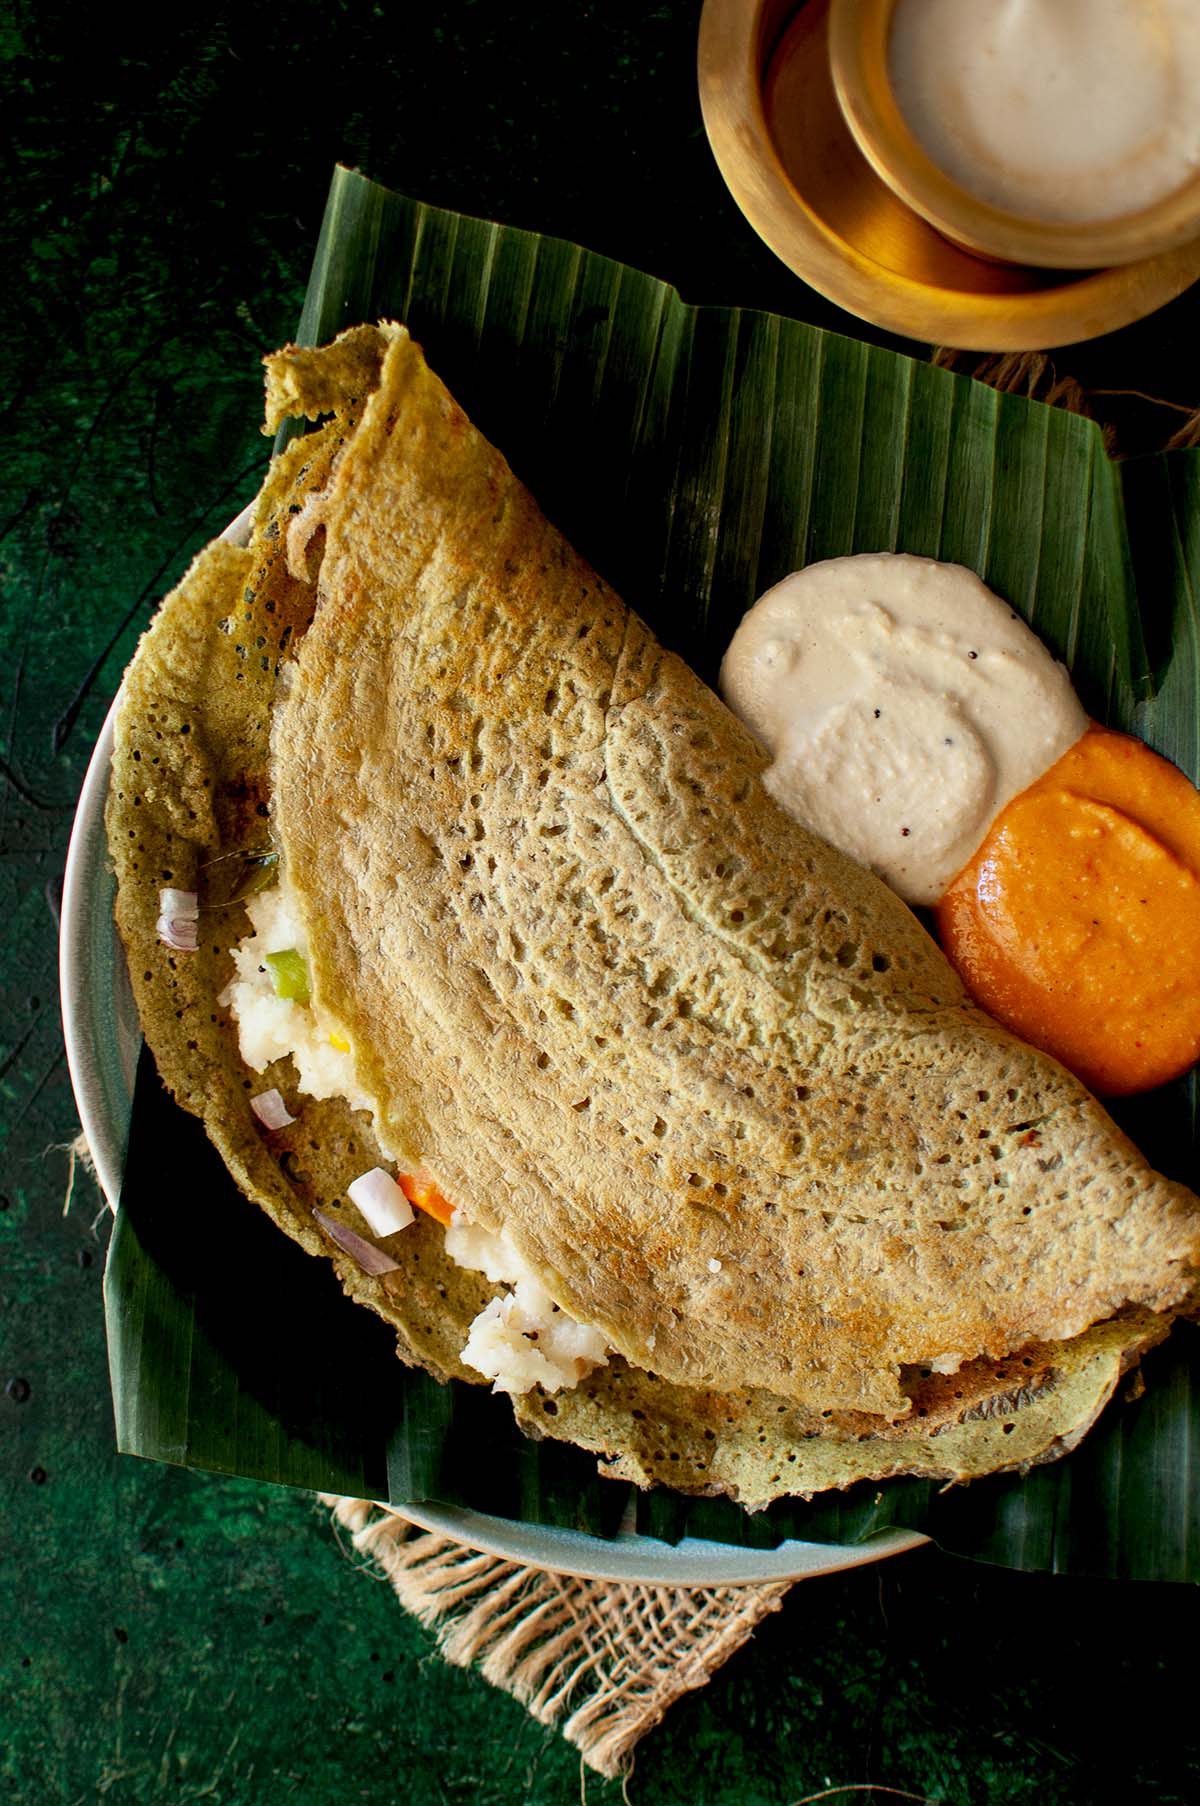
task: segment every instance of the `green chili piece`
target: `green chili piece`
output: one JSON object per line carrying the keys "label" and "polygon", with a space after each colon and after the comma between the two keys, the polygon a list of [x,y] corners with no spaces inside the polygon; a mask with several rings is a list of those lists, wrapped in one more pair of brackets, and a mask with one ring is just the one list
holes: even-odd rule
{"label": "green chili piece", "polygon": [[281,998],[307,1005],[310,999],[309,975],[304,958],[295,948],[266,954],[265,962],[270,972],[275,994]]}

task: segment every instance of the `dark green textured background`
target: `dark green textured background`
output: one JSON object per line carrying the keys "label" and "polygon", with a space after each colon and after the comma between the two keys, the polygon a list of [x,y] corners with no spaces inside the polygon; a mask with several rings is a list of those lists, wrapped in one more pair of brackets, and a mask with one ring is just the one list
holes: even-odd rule
{"label": "dark green textured background", "polygon": [[[293,332],[333,161],[340,158],[419,198],[577,240],[674,282],[687,299],[762,306],[872,336],[801,287],[758,243],[725,194],[703,139],[692,74],[699,5],[554,0],[375,6],[196,6],[132,22],[83,5],[0,8],[3,283],[0,287],[0,919],[4,920],[0,1036],[0,1599],[0,1800],[256,1806],[259,1801],[559,1802],[578,1797],[578,1758],[481,1680],[443,1667],[383,1586],[352,1570],[310,1498],[115,1457],[98,1291],[107,1227],[85,1182],[64,1217],[65,1144],[76,1128],[56,1017],[54,907],[74,795],[106,706],[156,596],[253,489],[261,466],[259,354]],[[703,1693],[683,1701],[639,1753],[630,1800],[783,1806],[829,1786],[871,1781],[950,1802],[1185,1802],[1200,1795],[1190,1644],[1197,1609],[1191,1589],[1092,1583],[960,1565],[930,1548],[875,1569],[805,1584]],[[1192,296],[1144,327],[1056,360],[1087,383],[1200,402]],[[1134,448],[1164,435],[1167,413],[1118,395],[1099,403]],[[589,1777],[588,1799],[616,1802],[620,1790]]]}

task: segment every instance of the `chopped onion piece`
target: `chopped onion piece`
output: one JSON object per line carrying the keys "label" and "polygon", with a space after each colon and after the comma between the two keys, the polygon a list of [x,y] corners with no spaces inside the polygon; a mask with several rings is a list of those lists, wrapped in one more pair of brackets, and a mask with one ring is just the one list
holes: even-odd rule
{"label": "chopped onion piece", "polygon": [[162,888],[159,892],[160,915],[178,921],[195,921],[199,919],[198,892],[171,888]]}
{"label": "chopped onion piece", "polygon": [[161,942],[176,951],[196,952],[198,945],[198,922],[194,918],[160,915],[156,923],[156,932]]}
{"label": "chopped onion piece", "polygon": [[313,1216],[335,1243],[351,1256],[363,1271],[371,1276],[378,1276],[397,1269],[400,1264],[386,1253],[361,1237],[353,1229],[318,1209],[313,1209]]}
{"label": "chopped onion piece", "polygon": [[294,1123],[298,1119],[289,1113],[281,1094],[277,1088],[273,1088],[250,1099],[250,1107],[260,1122],[269,1130],[277,1130]]}
{"label": "chopped onion piece", "polygon": [[364,1217],[376,1235],[386,1236],[408,1227],[414,1220],[414,1212],[400,1187],[383,1168],[374,1168],[358,1177],[347,1187],[347,1195]]}

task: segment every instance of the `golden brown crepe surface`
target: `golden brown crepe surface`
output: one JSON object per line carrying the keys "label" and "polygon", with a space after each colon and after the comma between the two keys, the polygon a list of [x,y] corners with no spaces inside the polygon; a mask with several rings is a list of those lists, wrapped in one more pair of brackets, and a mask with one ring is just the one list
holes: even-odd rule
{"label": "golden brown crepe surface", "polygon": [[[570,933],[537,922],[526,942],[541,964],[528,1097],[502,1125],[492,1097],[480,1105],[491,1075],[527,1071],[510,1057],[515,1029],[495,1027],[509,993],[528,982],[513,943],[489,948],[486,929],[471,939],[468,994],[455,1008],[472,1054],[459,1065],[437,1018],[404,1022],[415,992],[402,984],[388,1042],[404,1048],[388,1133],[429,1156],[431,1119],[455,1129],[433,1164],[452,1195],[467,1196],[485,1221],[506,1221],[529,1247],[526,1214],[571,1171],[570,1136],[599,1122],[600,1170],[635,1175],[621,1186],[613,1240],[636,1288],[663,1255],[671,1270],[711,1243],[727,1248],[755,1183],[748,1159],[729,1160],[749,1134],[766,1158],[772,1196],[757,1195],[764,1228],[811,1217],[809,1231],[836,1231],[848,1215],[837,1200],[839,1162],[864,1169],[861,1147],[890,1109],[901,1142],[913,1140],[897,1099],[883,1032],[903,1051],[959,1029],[960,987],[904,909],[849,867],[845,890],[814,905],[805,885],[818,889],[822,870],[810,847],[798,861],[786,896],[788,858],[796,857],[790,826],[776,824],[759,847],[751,809],[729,811],[723,761],[732,749],[739,766],[734,788],[755,784],[763,756],[544,524],[496,455],[474,434],[404,340],[364,328],[321,353],[284,354],[270,361],[275,402],[316,416],[340,396],[340,416],[319,433],[289,449],[267,484],[250,550],[210,548],[161,612],[126,679],[108,823],[118,877],[120,920],[142,1021],[169,1085],[200,1114],[242,1188],[308,1249],[331,1254],[347,1290],[394,1323],[402,1353],[438,1374],[478,1380],[456,1357],[491,1287],[449,1260],[427,1218],[388,1242],[397,1273],[369,1280],[314,1228],[313,1203],[366,1230],[343,1196],[348,1178],[380,1158],[367,1121],[344,1104],[305,1101],[300,1121],[266,1136],[246,1102],[269,1083],[289,1084],[290,1063],[250,1075],[237,1057],[236,1033],[215,999],[229,977],[228,947],[248,930],[240,906],[220,907],[244,855],[263,846],[270,713],[281,661],[304,633],[315,599],[309,584],[288,573],[283,551],[289,521],[298,569],[315,568],[339,490],[326,491],[331,465],[349,439],[337,532],[370,504],[356,466],[368,446],[353,437],[361,398],[391,340],[420,409],[409,449],[428,474],[433,509],[462,509],[460,479],[438,468],[449,449],[466,447],[473,468],[464,490],[481,530],[500,528],[489,575],[479,577],[479,546],[442,547],[441,569],[419,566],[421,539],[404,516],[398,533],[418,564],[407,613],[394,602],[391,617],[408,658],[433,626],[432,664],[410,695],[398,673],[402,720],[386,716],[395,688],[352,766],[375,782],[391,736],[413,733],[414,695],[429,729],[413,795],[435,810],[433,831],[416,821],[397,844],[420,856],[406,869],[409,884],[432,874],[424,922],[404,916],[418,954],[432,941],[462,965],[459,903],[470,917],[501,896],[515,919],[569,883],[536,857],[548,841],[570,864],[605,836],[595,822],[614,810],[641,865],[593,884],[597,909],[569,918]],[[912,1470],[952,1478],[1059,1453],[1087,1427],[1123,1363],[1165,1330],[1165,1320],[1131,1314],[1060,1349],[1053,1345],[1028,1354],[1036,1377],[1014,1390],[1005,1363],[976,1362],[950,1383],[905,1368],[870,1381],[890,1413],[912,1416],[889,1430],[886,1421],[741,1386],[716,1399],[702,1386],[661,1380],[617,1360],[583,1390],[519,1401],[518,1418],[613,1456],[608,1470],[759,1502],[784,1493]],[[514,729],[471,726],[482,717],[446,680],[461,669],[462,616],[489,586],[482,672],[492,695],[515,697],[516,649],[546,659],[535,695],[532,772],[509,759],[516,782],[505,803],[475,808],[477,761],[496,760],[493,737]],[[1009,1132],[976,1149],[971,1128],[950,1127],[960,1219],[967,1223],[991,1188],[978,1185],[1017,1134],[1022,1153],[1032,1150],[1052,1205],[1068,1206],[1081,1157],[1044,1140],[1049,1120],[1027,1127],[1033,1093],[1023,1053],[1003,1037],[1005,1081],[995,1114]],[[1051,1086],[1050,1101],[1072,1121],[1082,1155],[1091,1136],[1110,1170],[1133,1181],[1129,1211],[1112,1211],[1121,1229],[1100,1225],[1097,1248],[1130,1230],[1142,1241],[1141,1267],[1151,1268],[1162,1226],[1142,1234],[1156,1199],[1168,1218],[1187,1215],[1192,1201],[1179,1188],[1164,1188],[1130,1154],[1099,1111],[1074,1093],[1063,1112]],[[160,882],[201,889],[204,909],[199,953],[174,956],[155,939]],[[879,1193],[883,1213],[849,1229],[889,1233],[883,1250],[924,1248],[912,1205]],[[344,542],[327,577],[358,633],[369,613]],[[369,825],[339,854],[339,883],[370,867],[381,834]],[[668,951],[646,899],[665,887],[685,928]],[[579,648],[594,634],[610,681],[590,696],[580,683]],[[815,1135],[823,1158],[811,1169],[819,1207],[796,1206],[794,1172]],[[744,1264],[698,1297],[709,1319],[745,1290]],[[538,1186],[511,1185],[534,1116],[548,1133],[532,1155]],[[589,1203],[565,1199],[567,1243],[595,1232]],[[596,745],[633,795],[632,813],[600,784]],[[594,995],[598,970],[605,1015],[584,1027],[562,1007]],[[778,1062],[799,1047],[812,1056],[803,1080],[781,1077]],[[859,1094],[839,1092],[831,1081],[831,1044]],[[1172,1292],[1171,1245],[1155,1276],[1138,1282]],[[543,629],[566,601],[573,642]],[[377,669],[387,668],[387,622],[374,618]],[[647,1075],[658,1071],[661,1101],[647,1121]],[[679,1062],[686,1083],[661,1086],[663,1063]],[[465,892],[444,858],[447,848],[475,887]],[[370,422],[383,451],[401,428]],[[730,1044],[729,1058],[714,1080],[710,1050]],[[416,987],[421,1005],[441,995],[436,978]],[[764,1300],[750,1300],[749,1327],[770,1316]],[[436,810],[448,799],[461,804],[438,828]],[[846,1031],[871,1004],[872,1025]],[[701,962],[696,949],[712,941],[717,957]],[[747,1078],[730,1099],[730,1073]]]}
{"label": "golden brown crepe surface", "polygon": [[786,817],[760,783],[767,756],[715,696],[616,599],[547,522],[497,452],[471,427],[402,329],[391,329],[380,380],[325,498],[319,608],[275,727],[275,823],[307,928],[315,996],[347,1028],[388,1144],[405,1163],[425,1164],[475,1221],[506,1231],[564,1309],[601,1328],[626,1359],[682,1386],[765,1389],[808,1408],[904,1413],[900,1364],[947,1366],[1078,1333],[1130,1301],[1167,1309],[1187,1292],[1200,1235],[1195,1198],[1155,1175],[1080,1084],[975,1010],[933,943],[886,886]]}

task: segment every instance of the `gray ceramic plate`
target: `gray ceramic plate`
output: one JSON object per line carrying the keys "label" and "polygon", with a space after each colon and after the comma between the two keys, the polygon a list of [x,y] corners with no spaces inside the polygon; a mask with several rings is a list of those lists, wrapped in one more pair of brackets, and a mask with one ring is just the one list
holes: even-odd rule
{"label": "gray ceramic plate", "polygon": [[[65,872],[60,950],[60,978],[67,1057],[81,1121],[105,1196],[115,1212],[119,1196],[141,1035],[125,964],[113,923],[114,881],[108,862],[103,818],[112,748],[113,714],[111,710],[94,752],[79,798]],[[786,1542],[768,1551],[690,1539],[673,1546],[626,1528],[611,1542],[568,1530],[491,1517],[461,1507],[423,1503],[394,1506],[414,1523],[515,1561],[591,1578],[706,1586],[794,1579],[856,1567],[919,1545],[927,1539],[917,1533],[891,1530],[857,1546]],[[222,537],[238,539],[247,521],[240,515]]]}

